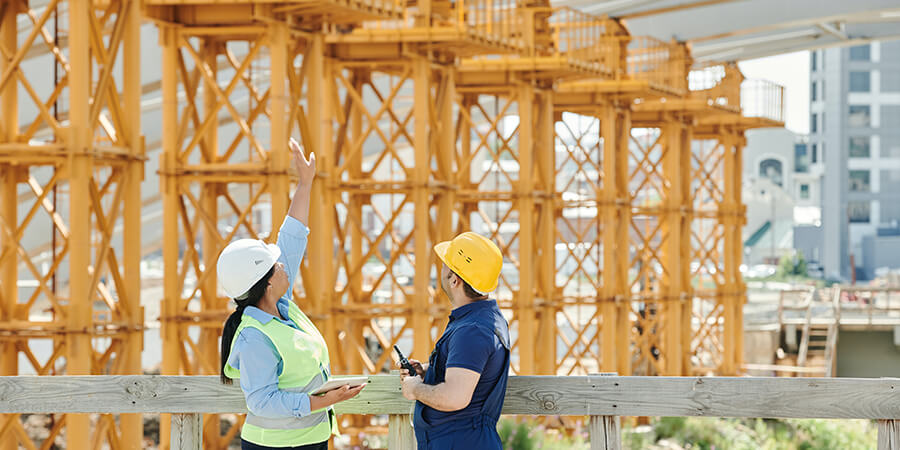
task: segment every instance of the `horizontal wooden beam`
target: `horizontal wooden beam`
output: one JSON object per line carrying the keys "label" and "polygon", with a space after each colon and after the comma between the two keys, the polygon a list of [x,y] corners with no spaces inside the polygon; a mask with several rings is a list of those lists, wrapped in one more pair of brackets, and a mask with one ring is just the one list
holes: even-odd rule
{"label": "horizontal wooden beam", "polygon": [[[797,378],[709,377],[687,377],[515,376],[510,378],[503,413],[525,415],[590,415],[669,416],[864,419],[900,419],[900,379]],[[72,376],[42,377],[21,376],[17,377],[0,377],[0,413],[223,413],[246,413],[243,395],[237,385],[223,386],[215,376]],[[344,414],[410,414],[413,404],[400,395],[399,377],[392,375],[370,376],[370,383],[358,397],[337,406],[337,412]]]}

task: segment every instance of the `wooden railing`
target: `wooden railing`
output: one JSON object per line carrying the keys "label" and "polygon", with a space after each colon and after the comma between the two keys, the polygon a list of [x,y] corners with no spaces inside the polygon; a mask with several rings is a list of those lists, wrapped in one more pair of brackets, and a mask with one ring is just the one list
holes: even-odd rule
{"label": "wooden railing", "polygon": [[[503,413],[518,415],[565,415],[590,416],[591,449],[616,449],[621,447],[618,416],[670,416],[859,419],[878,419],[878,450],[900,450],[900,379],[702,377],[625,377],[597,376],[519,376],[510,378]],[[197,449],[201,447],[202,413],[246,413],[243,395],[238,387],[222,385],[215,376],[69,376],[47,377],[0,377],[0,413],[168,413],[172,414],[171,449]],[[358,397],[337,405],[338,414],[362,414],[389,415],[389,449],[411,449],[415,447],[410,419],[413,403],[400,396],[399,376],[377,374]]]}

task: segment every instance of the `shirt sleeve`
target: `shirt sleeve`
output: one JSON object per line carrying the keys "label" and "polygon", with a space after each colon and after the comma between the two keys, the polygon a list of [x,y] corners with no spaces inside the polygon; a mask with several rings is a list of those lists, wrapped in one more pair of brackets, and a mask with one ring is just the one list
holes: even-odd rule
{"label": "shirt sleeve", "polygon": [[[277,243],[282,252],[279,261],[283,263],[288,276],[289,286],[293,287],[295,279],[298,274],[301,260],[307,248],[309,230],[302,222],[287,214],[279,231]],[[292,299],[293,290],[289,288],[285,295],[288,299]]]}
{"label": "shirt sleeve", "polygon": [[245,397],[248,409],[255,415],[266,417],[301,417],[310,414],[310,400],[308,394],[304,393],[283,391],[278,389],[278,377],[283,367],[281,359],[271,342],[262,332],[253,328],[246,328],[238,335],[233,352],[237,357],[237,366],[233,365],[236,369],[240,370],[240,385]]}
{"label": "shirt sleeve", "polygon": [[466,326],[455,331],[450,338],[446,367],[459,367],[482,373],[488,361],[494,350],[494,334],[483,327],[479,326]]}

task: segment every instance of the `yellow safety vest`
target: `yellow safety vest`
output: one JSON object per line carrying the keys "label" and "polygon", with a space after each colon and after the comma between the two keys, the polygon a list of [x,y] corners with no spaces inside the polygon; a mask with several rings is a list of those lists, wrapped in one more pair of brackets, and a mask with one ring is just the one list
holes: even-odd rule
{"label": "yellow safety vest", "polygon": [[[291,327],[277,320],[271,320],[265,325],[245,313],[234,336],[238,336],[243,329],[249,327],[258,329],[270,339],[282,359],[282,371],[278,378],[278,388],[285,391],[300,392],[311,392],[326,382],[330,376],[329,356],[326,342],[316,327],[302,311],[292,301],[288,301],[289,307],[289,316],[303,331]],[[337,422],[331,407],[312,412],[304,417],[271,418],[258,416],[249,412],[240,436],[245,440],[260,445],[273,447],[298,446],[322,442],[328,439],[332,433],[338,434]],[[233,379],[240,377],[240,371],[229,365],[225,365],[225,375]]]}

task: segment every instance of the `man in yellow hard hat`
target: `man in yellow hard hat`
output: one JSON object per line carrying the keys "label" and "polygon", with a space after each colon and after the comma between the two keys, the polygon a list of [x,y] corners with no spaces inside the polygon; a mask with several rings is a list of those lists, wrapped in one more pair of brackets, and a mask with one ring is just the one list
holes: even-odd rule
{"label": "man in yellow hard hat", "polygon": [[416,401],[414,427],[419,449],[501,449],[502,445],[496,429],[505,396],[510,360],[508,323],[502,315],[495,300],[489,299],[488,294],[496,289],[502,265],[502,255],[498,247],[490,240],[474,232],[465,232],[450,241],[437,244],[434,249],[443,264],[440,274],[440,285],[453,306],[447,327],[425,365],[410,359],[416,370],[416,375],[403,371],[402,392],[406,398]]}

